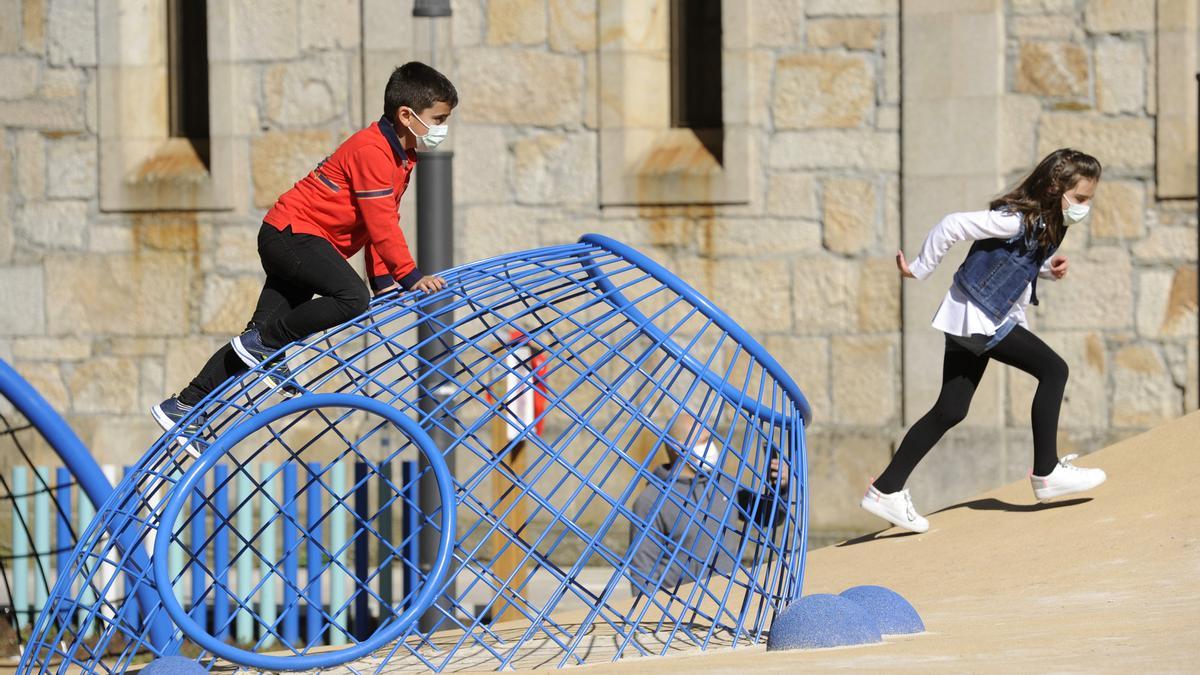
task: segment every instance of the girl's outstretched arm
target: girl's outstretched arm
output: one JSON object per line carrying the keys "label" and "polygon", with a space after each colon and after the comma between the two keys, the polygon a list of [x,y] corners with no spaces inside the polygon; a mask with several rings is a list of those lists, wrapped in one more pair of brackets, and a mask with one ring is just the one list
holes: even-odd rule
{"label": "girl's outstretched arm", "polygon": [[952,246],[957,242],[996,238],[1007,239],[1021,232],[1022,223],[1019,215],[989,211],[956,212],[946,216],[927,234],[919,256],[908,265],[911,273],[915,279],[924,279],[929,276]]}

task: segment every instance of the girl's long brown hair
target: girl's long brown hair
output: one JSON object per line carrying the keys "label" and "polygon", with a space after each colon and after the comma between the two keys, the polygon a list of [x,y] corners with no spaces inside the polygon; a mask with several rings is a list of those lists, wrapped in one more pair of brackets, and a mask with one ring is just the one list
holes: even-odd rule
{"label": "girl's long brown hair", "polygon": [[998,210],[1020,215],[1027,233],[1035,232],[1039,217],[1046,227],[1036,234],[1042,248],[1057,247],[1065,235],[1065,225],[1062,213],[1061,198],[1064,192],[1074,187],[1081,178],[1099,180],[1102,170],[1100,162],[1090,155],[1068,148],[1061,148],[1047,155],[1020,184],[1009,192],[993,200],[988,207],[992,210]]}

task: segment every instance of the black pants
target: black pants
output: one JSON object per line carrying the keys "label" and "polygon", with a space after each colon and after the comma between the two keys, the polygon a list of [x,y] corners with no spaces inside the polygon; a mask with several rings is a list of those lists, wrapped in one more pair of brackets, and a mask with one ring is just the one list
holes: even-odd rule
{"label": "black pants", "polygon": [[1034,376],[1038,381],[1031,412],[1034,447],[1034,473],[1041,476],[1048,475],[1057,463],[1056,439],[1060,409],[1068,374],[1067,363],[1041,340],[1023,327],[1018,326],[992,349],[980,355],[974,354],[950,339],[946,340],[941,391],[933,407],[911,427],[889,465],[873,484],[882,493],[892,493],[902,489],[909,476],[919,462],[946,432],[965,418],[974,393],[989,361],[993,359],[1015,367]]}
{"label": "black pants", "polygon": [[[257,328],[265,345],[278,348],[344,322],[364,312],[369,305],[370,295],[361,277],[332,245],[321,237],[293,232],[290,226],[282,231],[264,222],[258,235],[258,249],[266,280],[247,329]],[[179,400],[186,405],[194,405],[230,378],[246,370],[246,366],[227,343],[210,358],[201,371],[179,395]]]}

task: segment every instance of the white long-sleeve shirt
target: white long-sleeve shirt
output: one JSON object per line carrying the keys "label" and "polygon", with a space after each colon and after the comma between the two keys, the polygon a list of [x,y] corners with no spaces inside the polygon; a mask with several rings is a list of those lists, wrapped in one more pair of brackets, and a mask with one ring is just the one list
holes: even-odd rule
{"label": "white long-sleeve shirt", "polygon": [[[973,211],[948,214],[928,233],[918,257],[910,263],[910,270],[918,280],[927,278],[953,245],[958,242],[988,239],[1009,239],[1023,231],[1020,215],[997,211]],[[994,335],[1000,326],[1010,320],[1027,327],[1025,309],[1031,298],[1031,283],[1026,287],[1017,301],[1000,322],[994,322],[956,286],[952,284],[933,318],[932,327],[949,334],[964,337],[975,335]],[[1053,279],[1048,258],[1039,271],[1040,278]]]}

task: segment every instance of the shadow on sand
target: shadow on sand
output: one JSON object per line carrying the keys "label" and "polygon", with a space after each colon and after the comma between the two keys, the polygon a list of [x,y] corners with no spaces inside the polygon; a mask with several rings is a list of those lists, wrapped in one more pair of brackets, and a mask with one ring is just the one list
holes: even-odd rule
{"label": "shadow on sand", "polygon": [[[1010,503],[993,498],[981,498],[949,506],[934,512],[930,516],[960,508],[987,511],[1033,512],[1082,504],[1091,501],[1092,497],[1085,497],[1045,503],[1019,504]],[[885,534],[888,530],[881,530],[836,544],[837,547],[846,547],[871,541],[914,536],[918,533],[902,531]]]}

